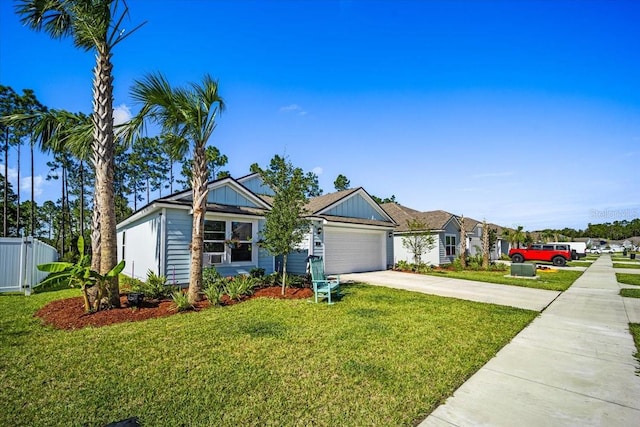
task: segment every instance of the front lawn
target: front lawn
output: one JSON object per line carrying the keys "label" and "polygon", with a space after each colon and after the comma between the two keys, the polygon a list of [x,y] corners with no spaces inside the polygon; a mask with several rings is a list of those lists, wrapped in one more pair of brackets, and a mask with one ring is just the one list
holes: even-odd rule
{"label": "front lawn", "polygon": [[549,269],[551,270],[537,270],[538,279],[534,280],[524,278],[508,277],[509,271],[476,271],[468,270],[462,271],[440,270],[433,270],[427,274],[446,277],[509,285],[541,289],[560,291],[566,290],[576,279],[582,275],[583,271],[563,270]]}
{"label": "front lawn", "polygon": [[640,269],[640,264],[622,263],[613,263],[613,268],[621,268],[636,269]]}
{"label": "front lawn", "polygon": [[102,426],[110,422],[136,416],[144,426],[177,425],[204,426],[273,425],[355,426],[372,425],[412,426],[439,405],[538,314],[532,311],[357,284],[345,286],[345,296],[333,306],[298,300],[253,299],[240,304],[134,323],[123,323],[107,327],[65,331],[43,327],[33,313],[50,300],[79,295],[77,289],[25,296],[0,296],[0,425],[54,426],[81,425]]}
{"label": "front lawn", "polygon": [[616,278],[617,282],[631,285],[635,285],[640,286],[640,274],[639,274],[638,274],[616,273]]}

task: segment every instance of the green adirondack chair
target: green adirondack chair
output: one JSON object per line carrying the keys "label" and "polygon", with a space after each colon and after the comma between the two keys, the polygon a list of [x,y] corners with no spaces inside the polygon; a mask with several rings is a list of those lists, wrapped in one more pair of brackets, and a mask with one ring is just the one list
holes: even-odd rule
{"label": "green adirondack chair", "polygon": [[340,295],[340,280],[338,276],[327,277],[324,272],[324,266],[322,257],[317,257],[309,259],[310,266],[310,270],[315,298],[315,302],[317,303],[319,298],[326,297],[329,304],[333,304],[331,297],[334,294],[339,297]]}

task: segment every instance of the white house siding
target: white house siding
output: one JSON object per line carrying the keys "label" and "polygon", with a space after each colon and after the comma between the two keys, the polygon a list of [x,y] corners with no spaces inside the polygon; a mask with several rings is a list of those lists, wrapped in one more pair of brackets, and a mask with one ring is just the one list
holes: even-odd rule
{"label": "white house siding", "polygon": [[160,236],[159,229],[162,221],[159,212],[154,212],[124,227],[118,231],[117,236],[118,248],[118,259],[125,260],[125,268],[123,273],[129,276],[142,280],[146,279],[147,271],[150,270],[157,274],[161,274],[160,255]]}
{"label": "white house siding", "polygon": [[[404,247],[402,237],[402,235],[395,235],[393,239],[394,241],[394,252],[395,262],[401,261],[405,261],[410,263],[414,263],[414,256],[411,251]],[[421,259],[423,263],[431,265],[439,265],[440,258],[439,241],[439,236],[436,232],[432,234],[434,241],[434,246],[431,250],[423,252]]]}
{"label": "white house siding", "polygon": [[387,258],[386,253],[386,231],[373,230],[334,226],[325,226],[323,231],[325,250],[325,270],[327,274],[333,274],[368,271],[385,270]]}

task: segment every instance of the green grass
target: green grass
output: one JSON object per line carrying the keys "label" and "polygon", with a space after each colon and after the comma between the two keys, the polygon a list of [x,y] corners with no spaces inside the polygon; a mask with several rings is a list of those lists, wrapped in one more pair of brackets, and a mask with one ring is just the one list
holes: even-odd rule
{"label": "green grass", "polygon": [[588,267],[592,265],[593,263],[592,261],[576,260],[574,261],[567,262],[567,264],[565,265],[572,267]]}
{"label": "green grass", "polygon": [[636,298],[640,298],[640,289],[626,288],[622,288],[624,289],[621,289],[619,294],[624,297]]}
{"label": "green grass", "polygon": [[616,278],[617,282],[631,285],[635,285],[640,286],[640,274],[632,274],[620,273],[616,273]]}
{"label": "green grass", "polygon": [[613,268],[623,268],[636,269],[640,269],[640,264],[633,264],[615,263],[614,261],[613,266]]}
{"label": "green grass", "polygon": [[582,275],[583,271],[558,270],[554,272],[542,272],[538,270],[537,275],[540,277],[536,280],[511,277],[505,277],[510,271],[444,271],[434,270],[432,273],[426,273],[431,275],[493,283],[533,288],[560,291],[566,290],[576,279]]}
{"label": "green grass", "polygon": [[640,324],[634,323],[630,323],[629,325],[630,331],[634,339],[635,344],[637,352],[636,352],[635,356],[640,362]]}
{"label": "green grass", "polygon": [[622,256],[613,256],[612,259],[612,261],[616,261],[635,262],[640,262],[640,258],[639,260],[636,256],[636,259],[632,259],[628,257]]}
{"label": "green grass", "polygon": [[440,404],[538,314],[532,311],[357,284],[345,286],[343,299],[332,306],[299,300],[254,299],[241,304],[141,322],[63,332],[42,326],[33,313],[50,300],[79,295],[76,289],[30,296],[0,296],[0,425],[24,425],[35,426],[102,425],[137,415],[143,425],[235,426],[240,425],[312,425],[317,426],[414,425]]}

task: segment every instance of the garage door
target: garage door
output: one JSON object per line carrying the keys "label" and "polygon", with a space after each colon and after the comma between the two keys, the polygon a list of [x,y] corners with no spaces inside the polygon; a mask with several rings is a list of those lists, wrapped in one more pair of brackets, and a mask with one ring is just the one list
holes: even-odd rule
{"label": "garage door", "polygon": [[384,244],[385,232],[332,227],[325,227],[325,269],[327,274],[335,274],[355,272],[384,270],[386,267],[386,245]]}

